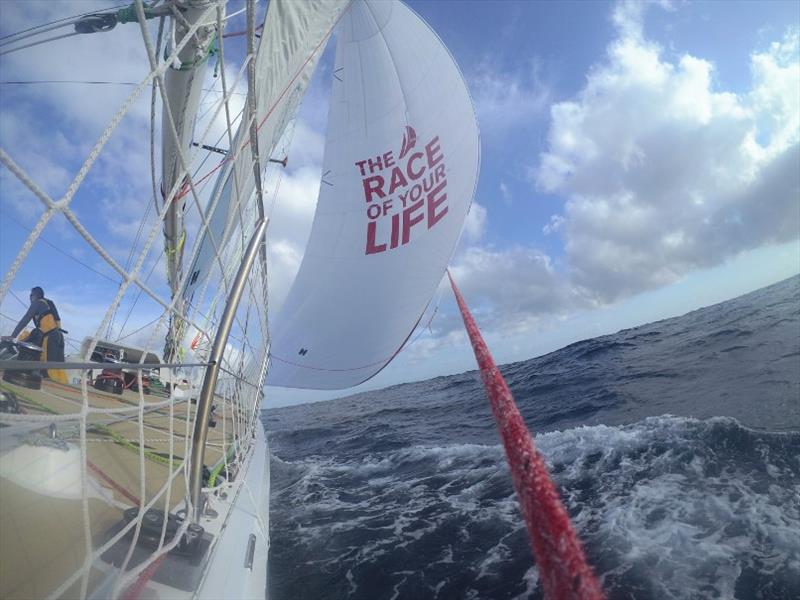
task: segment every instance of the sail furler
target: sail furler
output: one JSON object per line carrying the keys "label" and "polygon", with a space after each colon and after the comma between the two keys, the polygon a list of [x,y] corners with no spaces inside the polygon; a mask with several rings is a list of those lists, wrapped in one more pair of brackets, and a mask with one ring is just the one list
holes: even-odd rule
{"label": "sail furler", "polygon": [[340,389],[356,385],[375,375],[398,353],[419,321],[444,274],[461,232],[474,193],[479,163],[478,130],[472,103],[462,76],[447,49],[424,21],[399,1],[377,2],[354,2],[338,26],[328,126],[318,202],[310,237],[297,277],[274,324],[268,385],[314,389]]}

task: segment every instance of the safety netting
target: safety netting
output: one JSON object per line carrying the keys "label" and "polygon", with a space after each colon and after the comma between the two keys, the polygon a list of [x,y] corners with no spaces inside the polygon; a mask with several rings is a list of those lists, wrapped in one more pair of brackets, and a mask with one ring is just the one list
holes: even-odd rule
{"label": "safety netting", "polygon": [[[292,36],[311,28],[318,39],[291,45],[284,37],[281,64],[264,77],[254,67],[265,59],[258,49],[261,16],[254,1],[227,3],[223,0],[140,0],[118,12],[81,15],[67,24],[86,23],[100,34],[63,41],[64,46],[30,43],[30,32],[2,37],[3,69],[35,72],[43,51],[65,74],[74,67],[85,85],[29,85],[3,89],[4,117],[16,123],[2,135],[2,283],[0,287],[0,426],[0,598],[138,597],[147,584],[169,586],[169,595],[192,595],[202,579],[202,563],[215,538],[202,528],[207,519],[225,520],[221,501],[242,490],[242,469],[251,455],[268,361],[269,342],[265,253],[259,252],[244,282],[219,362],[211,363],[219,325],[235,289],[235,279],[253,235],[260,235],[285,164],[269,160],[274,152],[284,152],[301,95],[296,86],[306,81],[343,2],[317,22],[301,18],[316,5],[276,2],[266,20],[292,18]],[[57,309],[56,327],[31,321],[15,341],[9,336],[31,303],[30,289],[38,286]],[[82,64],[109,61],[104,70],[134,78],[88,87],[95,71]],[[203,410],[203,385],[210,366],[219,370]],[[207,442],[199,456],[192,440],[204,428]],[[189,484],[198,472],[202,487],[198,496]],[[131,24],[108,32],[114,19]],[[32,48],[10,54],[12,43]],[[68,41],[80,47],[60,54]],[[187,104],[197,117],[184,117]],[[173,82],[185,84],[177,94]]]}

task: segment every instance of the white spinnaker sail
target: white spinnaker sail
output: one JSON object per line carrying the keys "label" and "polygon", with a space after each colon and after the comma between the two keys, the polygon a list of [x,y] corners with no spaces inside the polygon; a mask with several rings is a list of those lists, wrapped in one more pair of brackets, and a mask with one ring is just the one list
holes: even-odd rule
{"label": "white spinnaker sail", "polygon": [[478,130],[474,111],[463,77],[443,43],[422,20],[399,1],[355,2],[340,22],[321,188],[310,238],[299,272],[273,327],[269,385],[315,389],[340,389],[356,385],[375,375],[397,354],[418,322],[437,287],[458,241],[474,192],[479,162]]}
{"label": "white spinnaker sail", "polygon": [[[263,168],[297,108],[324,47],[325,42],[343,11],[347,8],[350,0],[270,0],[256,59],[256,96],[258,104],[255,117],[258,128],[259,154]],[[255,188],[250,138],[251,113],[246,107],[227,160],[220,168],[223,174],[230,167],[227,175],[218,178],[211,196],[211,203],[219,196],[215,208],[210,207],[207,213],[210,233],[219,249],[223,248],[236,228],[240,205],[247,203]],[[190,275],[183,293],[184,300],[191,302],[196,291],[207,277],[214,264],[214,245],[207,231],[203,236],[199,252],[189,271]],[[244,220],[249,229],[243,234],[249,238],[255,219]]]}

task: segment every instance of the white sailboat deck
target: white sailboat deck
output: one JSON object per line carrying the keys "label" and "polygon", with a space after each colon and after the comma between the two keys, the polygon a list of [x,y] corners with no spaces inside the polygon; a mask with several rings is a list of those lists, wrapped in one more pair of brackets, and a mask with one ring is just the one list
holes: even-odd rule
{"label": "white sailboat deck", "polygon": [[[57,87],[49,98],[55,112],[41,111],[30,124],[30,140],[41,127],[70,142],[53,145],[52,165],[66,165],[67,187],[52,185],[39,161],[24,161],[26,139],[16,139],[0,148],[0,162],[8,172],[9,189],[31,222],[11,252],[0,287],[0,317],[7,320],[26,307],[21,290],[45,287],[61,310],[67,343],[81,346],[66,386],[46,380],[37,391],[4,381],[2,391],[13,396],[0,413],[0,598],[230,598],[264,596],[268,544],[269,463],[258,414],[269,368],[272,385],[318,389],[346,389],[374,376],[395,357],[422,319],[457,244],[474,193],[479,165],[479,142],[474,110],[463,78],[441,39],[401,1],[270,0],[262,25],[256,0],[230,6],[226,0],[134,0],[132,5],[32,25],[0,40],[4,55],[77,34],[103,33],[127,23],[141,34],[138,57],[147,71],[92,141],[79,140],[85,129],[63,131]],[[287,160],[297,110],[328,41],[338,26],[328,130],[322,163],[323,183],[307,247],[272,333],[268,291],[267,227]],[[197,405],[174,389],[170,398],[134,392],[112,393],[121,370],[156,370],[172,370],[168,381],[191,381],[197,388]],[[78,383],[87,369],[103,369],[101,343],[117,351],[129,342],[137,352],[109,359],[119,365]],[[98,36],[86,35],[82,41],[97,60],[109,46]],[[46,237],[66,229],[64,253]],[[63,356],[46,356],[47,369],[64,369]],[[69,53],[59,67],[71,72]],[[365,327],[365,316],[381,327]],[[29,363],[18,370],[43,368]]]}
{"label": "white sailboat deck", "polygon": [[[153,508],[174,512],[182,507],[187,489],[183,467],[193,425],[195,406],[189,400],[177,400],[167,407],[163,396],[143,395],[126,390],[121,396],[88,389],[88,409],[127,410],[129,414],[90,412],[87,417],[85,447],[90,491],[85,506],[82,496],[79,420],[84,401],[81,388],[45,380],[39,391],[2,381],[0,390],[15,395],[22,413],[41,422],[41,427],[25,427],[22,431],[10,424],[0,430],[2,484],[0,488],[0,598],[46,598],[84,564],[89,549],[96,550],[107,542],[111,531],[124,521],[124,509],[137,506],[136,499],[147,505],[163,489],[173,474],[168,494],[162,494]],[[216,484],[229,474],[224,457],[236,442],[238,409],[220,400],[220,413],[209,432],[206,461]],[[89,575],[89,595],[105,576],[96,565]],[[64,597],[80,596],[80,579],[65,591]],[[85,535],[87,523],[91,537],[88,544]],[[144,443],[140,445],[140,431],[144,431]]]}

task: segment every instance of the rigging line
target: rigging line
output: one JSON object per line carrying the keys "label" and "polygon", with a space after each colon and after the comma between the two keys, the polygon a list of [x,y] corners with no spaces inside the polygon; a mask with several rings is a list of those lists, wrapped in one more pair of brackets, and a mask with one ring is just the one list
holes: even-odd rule
{"label": "rigging line", "polygon": [[[248,30],[244,30],[242,31],[235,32],[224,34],[220,37],[227,38],[243,36],[248,34]],[[258,31],[263,29],[263,23],[253,30]]]}
{"label": "rigging line", "polygon": [[[69,337],[65,335],[64,339],[74,347],[79,349],[78,341],[79,342],[81,341],[77,339]],[[16,323],[18,320],[0,312],[0,317],[4,318],[13,323]],[[22,300],[11,290],[9,292],[17,301],[26,306]]]}
{"label": "rigging line", "polygon": [[[383,364],[381,370],[387,366],[403,349],[407,347],[407,343],[416,330],[427,311],[427,305],[408,334],[394,353],[387,358],[363,365],[355,367],[341,368],[329,368],[306,365],[290,361],[275,355],[270,351],[268,355],[272,359],[277,360],[282,363],[303,368],[314,371],[337,372],[348,372],[361,370]],[[368,378],[358,383],[364,383]],[[420,332],[415,340],[420,336],[422,332]]]}
{"label": "rigging line", "polygon": [[[164,85],[163,69],[166,65],[158,66],[158,60],[154,53],[149,32],[144,22],[144,10],[139,0],[135,5],[140,27],[147,52],[152,72],[157,72],[158,87],[166,114],[169,128],[172,138],[176,143],[177,158],[181,173],[188,173],[189,170],[186,159],[180,147],[180,138]],[[189,177],[187,182],[192,195],[192,199],[197,206],[198,213],[206,230],[208,229],[208,222],[200,206],[197,187],[197,183]],[[188,43],[189,39],[200,26],[200,20],[210,13],[210,7],[202,15],[195,24],[191,26],[173,52],[176,57],[180,48]],[[173,190],[170,190],[166,197],[170,198],[170,202],[174,202]],[[165,210],[162,217],[165,221],[169,210]],[[217,251],[216,242],[211,235],[211,241]],[[173,309],[175,305],[175,296],[172,300]],[[174,186],[178,188],[178,180]],[[178,283],[183,284],[180,278]]]}
{"label": "rigging line", "polygon": [[[427,326],[421,329],[410,343],[404,342],[393,355],[387,358],[356,367],[342,368],[328,368],[312,366],[290,361],[275,355],[271,351],[268,353],[270,358],[286,364],[314,371],[337,372],[343,372],[358,371],[376,366],[382,364],[387,364],[401,351],[413,345],[424,333]],[[417,323],[409,334],[405,341],[407,341],[416,330],[421,320],[421,316]],[[429,322],[431,322],[436,311],[435,310]]]}
{"label": "rigging line", "polygon": [[[62,22],[55,22],[30,28],[21,32],[13,33],[0,37],[0,46],[4,46],[10,44],[41,34],[77,23],[80,18],[69,17],[59,20]],[[7,39],[13,37],[17,38],[9,40]]]}
{"label": "rigging line", "polygon": [[[120,328],[120,337],[123,332],[131,315],[143,293],[142,287],[137,286],[138,290],[137,294]],[[161,258],[164,254],[163,249],[161,253],[153,263],[149,273],[145,278],[144,283],[147,284],[156,267],[159,263]],[[107,337],[110,337],[111,330],[109,326]],[[162,317],[160,315],[155,319],[157,320]],[[117,341],[124,338],[118,337]],[[138,332],[143,328],[139,328]],[[127,337],[133,334],[129,334]]]}
{"label": "rigging line", "polygon": [[[177,245],[168,249],[167,261],[171,292],[172,296],[181,294],[180,278],[183,268],[184,246],[186,231],[186,225],[182,209],[172,208],[174,220],[179,234]],[[193,122],[187,123],[185,119],[186,113],[181,114],[177,122],[173,124],[174,117],[173,110],[167,102],[167,97],[164,97],[163,102],[168,108],[170,115],[170,125],[175,131],[174,143],[177,156],[170,156],[170,173],[167,177],[173,177],[182,167],[188,172],[190,162],[183,160],[180,155],[181,137],[188,130],[193,129],[197,120],[197,110],[193,117]],[[173,4],[171,10],[173,15],[172,24],[173,44],[178,21],[188,30],[192,26]],[[189,78],[186,84],[182,106],[187,107],[198,69],[192,68],[190,72]],[[200,34],[200,30],[196,30],[193,36],[196,44],[201,47],[205,44]],[[172,272],[174,268],[177,282],[172,282]],[[203,60],[207,62],[209,54],[206,54]],[[168,244],[172,246],[172,242],[168,237]],[[157,49],[156,56],[160,55]],[[198,211],[200,205],[197,203]]]}
{"label": "rigging line", "polygon": [[227,22],[229,20],[245,12],[246,11],[246,7],[239,10],[224,17],[222,20]]}
{"label": "rigging line", "polygon": [[[134,256],[134,251],[137,247],[143,231],[144,225],[148,218],[153,205],[148,201],[145,213],[141,221],[130,252],[125,264],[125,269],[126,273],[130,269]],[[128,319],[143,291],[141,287],[139,287],[137,296],[121,328],[123,331]],[[113,326],[119,306],[114,311],[109,322],[106,336],[110,337]],[[158,261],[158,258],[145,279],[145,283],[147,283]],[[162,253],[159,257],[164,254]]]}
{"label": "rigging line", "polygon": [[[149,138],[152,202],[148,204],[148,215],[151,206],[155,206],[158,213],[158,196],[156,180],[155,151],[155,115],[157,91],[157,81],[154,80],[151,87],[150,123],[149,134]],[[163,40],[165,17],[160,17],[157,35],[156,53],[160,53]],[[107,332],[107,337],[110,337],[111,329],[117,311],[116,308],[111,318]],[[120,337],[131,313],[129,312],[120,330]],[[134,307],[138,300],[143,288],[139,288],[139,295],[134,302]],[[144,222],[144,218],[140,224],[140,232]],[[146,281],[149,280],[150,274],[148,274]],[[126,272],[129,266],[126,262]],[[159,256],[156,262],[161,259]],[[137,241],[135,245],[139,245]],[[118,340],[125,338],[118,338]]]}
{"label": "rigging line", "polygon": [[[0,85],[26,85],[49,84],[69,84],[92,85],[108,85],[131,86],[136,86],[139,84],[134,82],[106,81],[102,80],[0,80]],[[220,94],[222,91],[214,88],[202,88],[202,91],[209,93],[215,93]],[[236,92],[230,91],[228,95],[237,95],[246,96],[246,92]]]}
{"label": "rigging line", "polygon": [[[27,306],[24,302],[24,301],[19,298],[13,290],[9,290],[9,291],[11,294],[22,306],[27,308]],[[11,319],[12,321],[15,319]]]}
{"label": "rigging line", "polygon": [[[223,93],[222,102],[227,103],[229,100],[229,96]],[[200,138],[204,140],[207,134],[210,129],[211,124],[210,123],[208,128],[207,126],[206,132]],[[155,177],[154,176],[152,161],[151,162],[151,176]],[[205,157],[200,165],[205,164],[205,163],[208,158],[209,157]],[[170,195],[177,193],[171,190],[170,189]],[[200,212],[200,216],[202,220],[203,216],[202,211],[201,210]],[[197,187],[202,190],[204,186],[202,185]],[[240,79],[237,77],[236,82]],[[187,322],[191,322],[190,318]],[[198,172],[201,167],[198,167]],[[193,258],[195,255],[193,252]],[[223,136],[220,136],[220,140],[221,138]],[[163,216],[160,217],[163,219]],[[219,6],[218,8],[217,10],[219,10]],[[170,309],[171,311],[174,309]],[[179,313],[175,313],[176,315]],[[198,211],[199,207],[198,205]],[[230,92],[233,93],[235,92]]]}
{"label": "rigging line", "polygon": [[133,331],[124,336],[116,338],[116,342],[120,342],[136,334],[150,326],[160,320],[162,315],[160,315],[144,325]]}
{"label": "rigging line", "polygon": [[[261,129],[283,98],[287,91],[293,86],[295,81],[319,50],[328,40],[333,30],[346,12],[344,9],[337,18],[317,46],[313,49],[304,62],[267,112],[256,128],[257,132]],[[195,186],[209,177],[223,166],[226,162],[234,160],[238,157],[239,153],[250,144],[249,135],[237,152],[232,157],[231,153],[210,171],[195,183]]]}
{"label": "rigging line", "polygon": [[[128,271],[130,267],[145,225],[153,205],[148,202],[144,215],[141,220],[128,257],[125,264],[125,270]],[[153,92],[155,93],[156,82],[153,82]],[[160,23],[164,23],[162,19]],[[159,47],[160,45],[160,39],[159,41]]]}
{"label": "rigging line", "polygon": [[[248,63],[248,103],[253,114],[257,112],[256,86],[256,63],[255,30],[255,0],[248,0],[247,7],[247,53],[254,56]],[[251,148],[250,152],[253,163],[253,173],[256,193],[255,197],[259,220],[263,221],[265,218],[263,194],[262,170],[260,160],[258,133],[253,119],[250,124],[251,139],[250,144]],[[262,295],[265,299],[267,295],[267,268],[266,241],[262,239],[259,248],[259,256],[262,267],[261,279],[262,287]],[[239,217],[241,223],[242,217],[240,203],[239,208]],[[244,230],[244,223],[241,228]]]}
{"label": "rigging line", "polygon": [[71,32],[73,33],[64,34],[44,39],[39,41],[33,42],[4,51],[0,51],[0,56],[6,55],[25,49],[33,47],[57,40],[75,36],[81,34],[77,32]]}
{"label": "rigging line", "polygon": [[[255,99],[256,90],[252,75],[254,71],[257,57],[252,44],[252,38],[248,36],[247,43],[247,93],[246,106],[254,115],[256,106]],[[242,252],[244,252],[245,242],[244,222],[242,216],[242,196],[238,178],[233,179],[236,195],[236,212],[238,212],[241,235]],[[247,31],[251,32],[255,24],[255,9],[249,0],[245,6],[247,26]],[[256,196],[261,202],[261,182],[260,175],[254,163],[254,174],[253,184],[256,190]],[[229,137],[228,148],[234,148],[234,140],[229,128],[228,139]],[[226,118],[230,123],[229,107],[227,102],[224,109]],[[242,112],[241,129],[244,130],[244,106]],[[250,156],[257,161],[258,148],[256,143],[256,153]],[[251,117],[250,125],[252,129],[253,122]],[[221,43],[220,49],[225,45]],[[261,215],[263,219],[263,209]]]}
{"label": "rigging line", "polygon": [[[156,90],[157,82],[153,81],[151,88],[150,128],[149,132],[150,150],[151,181],[152,187],[153,199],[152,203],[148,202],[146,212],[140,223],[135,239],[125,264],[125,272],[129,270],[133,259],[134,251],[138,245],[146,221],[153,206],[158,210],[157,206],[157,188],[155,176],[155,118]],[[156,53],[160,53],[163,40],[163,36],[165,17],[160,17],[157,35]],[[106,338],[110,338],[113,325],[119,306],[114,311],[110,319],[106,334]],[[124,322],[119,334],[121,334],[129,318],[132,311],[142,292],[141,288],[139,288],[139,293]],[[146,281],[149,280],[150,274],[148,274]]]}
{"label": "rigging line", "polygon": [[[230,95],[225,91],[225,86],[223,81],[223,98],[221,100],[222,104],[218,106],[224,105],[226,109],[226,118],[230,124],[230,119],[227,115],[228,104],[230,99]],[[210,156],[206,155],[203,160],[200,167],[195,170],[195,175],[199,173],[206,161],[207,161]],[[201,190],[206,184],[199,181],[194,184]],[[205,140],[207,134],[210,129],[210,125],[206,130],[206,132],[201,136],[201,140]],[[236,79],[234,83],[234,89],[240,77],[243,72],[240,72]],[[192,252],[193,260],[196,258],[197,248]],[[203,219],[203,212],[198,208],[201,219]],[[215,247],[215,255],[218,256],[218,251]],[[194,178],[194,174],[188,179],[192,180]],[[212,204],[212,209],[215,204],[215,200]],[[224,66],[223,68],[223,79],[224,81]],[[217,139],[222,139],[223,134]],[[219,5],[217,8],[218,14],[219,12]],[[220,49],[222,49],[223,45],[220,45]],[[212,235],[211,241],[214,241]],[[220,51],[220,55],[222,55],[222,51]],[[218,21],[219,19],[219,14],[218,15]],[[216,110],[219,111],[219,108]],[[197,307],[194,308],[197,310]],[[202,314],[202,311],[199,312]]]}
{"label": "rigging line", "polygon": [[[20,36],[15,39],[9,40],[4,42],[0,42],[0,46],[7,46],[44,33],[72,25],[77,25],[80,19],[76,19],[67,22],[42,29],[39,31],[25,35]],[[49,38],[29,45],[37,45],[53,39],[59,39],[59,37],[65,37],[64,35],[53,38]],[[80,33],[76,30],[69,35],[74,35]],[[17,49],[29,46],[22,46],[10,51],[11,52]]]}
{"label": "rigging line", "polygon": [[[19,36],[28,32],[49,27],[67,21],[75,20],[84,17],[98,14],[98,11],[92,11],[66,17],[49,22],[37,25],[12,33],[0,36],[0,42],[8,38]],[[103,11],[112,11],[118,9],[127,7],[129,3],[125,3],[103,9]],[[65,25],[69,25],[71,23],[65,23]],[[43,32],[45,31],[50,29],[45,29]]]}
{"label": "rigging line", "polygon": [[[193,172],[192,177],[196,178],[197,176],[208,161],[212,158],[211,153],[207,152]],[[206,176],[201,179],[199,179],[195,182],[199,189],[205,189],[201,185],[208,176]],[[243,109],[233,118],[232,125],[241,119]],[[223,133],[218,137],[215,145],[218,146],[225,135],[225,133]],[[176,194],[176,200],[182,199],[185,194],[181,194],[179,190]],[[227,105],[228,100],[224,98],[218,101],[223,102]],[[212,173],[218,168],[224,164],[224,161],[213,170],[210,172]],[[229,95],[235,92],[228,92]],[[201,139],[200,142],[205,141]]]}
{"label": "rigging line", "polygon": [[[208,95],[212,92],[210,91],[206,93],[206,95],[200,102],[197,109],[204,109],[202,111],[198,110],[198,114],[196,118],[196,122],[202,122],[212,111],[216,109],[217,105],[217,99],[209,99]],[[200,145],[205,149],[209,149],[204,146]],[[193,142],[193,144],[197,144]]]}
{"label": "rigging line", "polygon": [[[223,94],[223,103],[227,128],[228,148],[234,148],[234,135],[232,129],[232,123],[230,111],[230,99],[226,97],[227,83],[225,72],[225,57],[224,50],[225,44],[221,38],[218,47],[219,54],[218,56],[221,67],[220,72],[220,82],[222,86]],[[233,184],[235,195],[238,199],[241,195],[241,186],[238,178],[234,172]],[[217,9],[218,31],[223,31],[222,27],[223,9],[218,5]],[[248,88],[247,93],[249,98],[250,91],[248,82]],[[244,115],[244,105],[240,114]],[[242,10],[247,11],[247,4]],[[241,242],[244,243],[244,237]],[[236,207],[240,206],[239,202]]]}
{"label": "rigging line", "polygon": [[[278,201],[280,189],[285,169],[279,169],[274,189],[272,193],[269,210],[269,215],[273,216]],[[296,128],[296,118],[293,118],[287,126],[288,133],[286,142],[282,146],[284,150],[281,154],[288,157],[288,152],[291,148],[294,137],[294,133]]]}
{"label": "rigging line", "polygon": [[[60,248],[52,243],[42,236],[38,239],[65,256],[80,264],[89,270],[101,276],[115,284],[119,284],[119,281],[93,268],[79,259],[64,251]],[[14,223],[23,229],[30,232],[32,229],[26,226],[7,214],[4,214],[4,218]]]}

